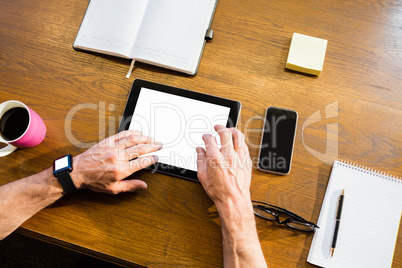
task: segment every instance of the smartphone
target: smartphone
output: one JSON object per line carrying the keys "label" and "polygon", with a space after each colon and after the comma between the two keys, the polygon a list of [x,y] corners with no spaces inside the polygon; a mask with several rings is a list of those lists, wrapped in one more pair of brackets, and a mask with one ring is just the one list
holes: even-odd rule
{"label": "smartphone", "polygon": [[275,107],[268,107],[265,114],[265,119],[262,134],[259,154],[258,163],[258,169],[261,171],[284,175],[288,174],[290,171],[294,144],[297,124],[298,115],[296,111]]}

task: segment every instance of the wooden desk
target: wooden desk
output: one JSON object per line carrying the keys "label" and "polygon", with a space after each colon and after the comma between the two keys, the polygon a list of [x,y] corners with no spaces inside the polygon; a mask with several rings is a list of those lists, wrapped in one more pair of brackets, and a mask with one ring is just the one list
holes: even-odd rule
{"label": "wooden desk", "polygon": [[[17,99],[29,105],[43,117],[48,129],[44,142],[35,148],[22,150],[0,159],[0,185],[35,173],[50,166],[54,158],[69,153],[76,155],[85,150],[74,143],[96,142],[116,132],[133,79],[138,78],[239,100],[243,105],[239,129],[246,133],[252,159],[257,158],[262,124],[261,119],[267,106],[278,106],[298,110],[299,119],[292,170],[288,176],[267,175],[253,169],[252,198],[285,207],[313,221],[317,220],[330,172],[332,160],[341,158],[397,175],[402,173],[401,157],[402,139],[401,81],[402,61],[402,4],[398,1],[301,1],[295,0],[269,1],[219,0],[212,26],[215,32],[214,40],[206,45],[198,74],[192,77],[139,63],[130,79],[124,79],[130,61],[115,58],[73,51],[72,45],[86,9],[87,1],[16,0],[12,1],[0,0],[0,101]],[[211,201],[204,192],[200,184],[142,170],[133,176],[148,182],[149,190],[113,196],[84,191],[63,198],[25,222],[18,231],[32,237],[128,266],[171,267],[222,267],[222,250],[219,220]],[[257,219],[257,225],[263,250],[270,267],[310,267],[306,260],[313,235],[294,231]],[[323,72],[318,78],[284,70],[291,37],[294,31],[329,40]],[[394,267],[402,267],[402,235],[400,230],[394,258]],[[64,124],[72,109],[77,109],[71,120],[71,127]],[[310,125],[304,125],[315,116],[322,119]]]}

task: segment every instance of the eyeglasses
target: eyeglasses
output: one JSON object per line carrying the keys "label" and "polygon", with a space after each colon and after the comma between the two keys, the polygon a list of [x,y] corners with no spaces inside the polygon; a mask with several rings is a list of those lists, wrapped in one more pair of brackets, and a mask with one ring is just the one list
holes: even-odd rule
{"label": "eyeglasses", "polygon": [[317,225],[304,219],[301,217],[285,209],[259,201],[252,201],[254,212],[254,214],[266,220],[279,222],[279,224],[284,224],[289,227],[295,229],[302,231],[313,231],[317,228],[319,228]]}

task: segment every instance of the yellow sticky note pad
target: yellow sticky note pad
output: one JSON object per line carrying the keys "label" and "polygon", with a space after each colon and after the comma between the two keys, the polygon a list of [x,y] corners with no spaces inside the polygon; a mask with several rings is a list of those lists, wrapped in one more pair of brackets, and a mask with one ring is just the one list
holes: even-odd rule
{"label": "yellow sticky note pad", "polygon": [[296,33],[294,33],[291,42],[287,61],[286,68],[296,71],[302,72],[314,75],[318,75],[322,72],[323,67],[327,44],[328,41],[324,39],[318,38]]}

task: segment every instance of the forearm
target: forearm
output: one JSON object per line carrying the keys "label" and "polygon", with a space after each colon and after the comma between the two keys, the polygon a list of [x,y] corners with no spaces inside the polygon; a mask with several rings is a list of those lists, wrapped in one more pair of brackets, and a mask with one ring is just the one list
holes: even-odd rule
{"label": "forearm", "polygon": [[53,176],[51,167],[50,168],[42,172],[7,184],[0,187],[0,240],[4,238],[20,226],[24,222],[40,210],[53,203],[63,195],[63,190],[57,179]]}
{"label": "forearm", "polygon": [[251,202],[246,201],[242,202],[237,202],[235,203],[230,203],[222,205],[218,208],[222,223],[223,244],[224,256],[224,267],[267,267],[261,248],[259,241]]}

